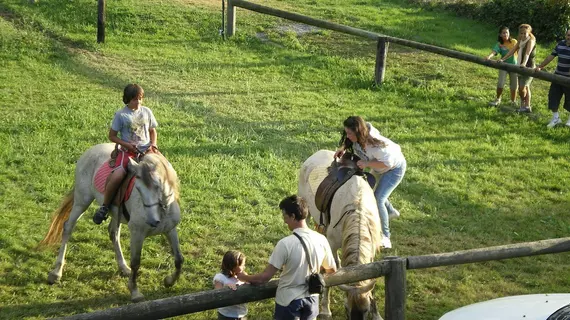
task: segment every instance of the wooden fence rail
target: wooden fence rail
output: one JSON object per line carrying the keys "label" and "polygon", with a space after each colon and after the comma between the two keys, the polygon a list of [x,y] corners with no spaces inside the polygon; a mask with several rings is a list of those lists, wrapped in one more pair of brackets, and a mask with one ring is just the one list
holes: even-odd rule
{"label": "wooden fence rail", "polygon": [[528,68],[523,68],[519,66],[485,59],[478,56],[435,46],[380,34],[361,29],[314,18],[303,15],[256,4],[243,0],[228,0],[228,13],[227,36],[229,37],[235,34],[236,12],[235,8],[240,7],[248,10],[273,16],[314,26],[344,33],[373,40],[378,42],[375,77],[375,82],[380,85],[383,81],[388,43],[393,43],[449,57],[482,65],[540,79],[570,87],[570,77],[557,75],[543,71],[538,71]]}
{"label": "wooden fence rail", "polygon": [[[406,290],[406,269],[418,269],[505,259],[565,252],[570,252],[570,237],[563,238],[459,251],[446,253],[405,257],[388,257],[384,260],[358,266],[340,269],[336,273],[324,276],[327,286],[333,286],[381,277],[385,276],[385,314],[387,320],[405,320]],[[62,318],[67,320],[146,319],[158,319],[209,310],[221,307],[271,298],[275,296],[278,280],[273,280],[268,283],[260,286],[245,285],[241,286],[235,291],[226,288],[206,291],[184,295],[132,304],[125,306],[88,313],[80,314]]]}
{"label": "wooden fence rail", "polygon": [[570,252],[570,238],[558,238],[525,243],[498,246],[445,253],[407,257],[408,263],[407,269],[417,269],[479,262],[507,259],[522,257],[555,253]]}

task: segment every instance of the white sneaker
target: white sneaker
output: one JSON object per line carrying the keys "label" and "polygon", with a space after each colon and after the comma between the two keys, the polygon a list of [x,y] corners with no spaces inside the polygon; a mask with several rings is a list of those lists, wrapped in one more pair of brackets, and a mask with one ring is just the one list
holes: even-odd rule
{"label": "white sneaker", "polygon": [[389,237],[383,236],[381,242],[382,247],[386,249],[388,249],[392,248],[392,245]]}
{"label": "white sneaker", "polygon": [[501,101],[500,99],[495,99],[495,100],[488,103],[489,106],[496,106],[500,105]]}
{"label": "white sneaker", "polygon": [[565,124],[566,126],[570,127],[570,115],[566,123]]}
{"label": "white sneaker", "polygon": [[[551,128],[555,127],[558,124],[562,123],[562,122],[559,117],[553,117],[547,126],[547,128]],[[565,125],[570,125],[569,124],[570,120],[569,122]]]}

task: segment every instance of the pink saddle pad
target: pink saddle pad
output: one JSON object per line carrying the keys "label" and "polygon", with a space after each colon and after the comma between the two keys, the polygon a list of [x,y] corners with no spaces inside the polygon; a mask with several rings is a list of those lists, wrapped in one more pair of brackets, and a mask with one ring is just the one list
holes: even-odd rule
{"label": "pink saddle pad", "polygon": [[[96,190],[101,193],[104,193],[107,179],[109,175],[113,169],[108,164],[108,160],[100,166],[95,175],[93,181]],[[133,187],[134,187],[135,177],[132,177],[127,188],[124,199],[123,201],[127,201],[131,194]]]}
{"label": "pink saddle pad", "polygon": [[113,168],[109,166],[108,162],[104,162],[99,168],[95,174],[93,182],[95,187],[98,192],[103,193],[104,193],[105,189],[106,181]]}

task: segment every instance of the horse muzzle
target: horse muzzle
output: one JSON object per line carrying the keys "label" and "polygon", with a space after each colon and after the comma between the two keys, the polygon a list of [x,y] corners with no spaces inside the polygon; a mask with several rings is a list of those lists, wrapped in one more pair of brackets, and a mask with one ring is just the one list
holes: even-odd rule
{"label": "horse muzzle", "polygon": [[148,225],[154,228],[158,227],[159,223],[160,225],[160,220],[156,219],[147,219],[146,222]]}

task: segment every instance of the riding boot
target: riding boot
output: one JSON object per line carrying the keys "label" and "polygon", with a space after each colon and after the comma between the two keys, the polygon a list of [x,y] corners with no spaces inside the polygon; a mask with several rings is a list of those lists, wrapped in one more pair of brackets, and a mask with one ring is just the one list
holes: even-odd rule
{"label": "riding boot", "polygon": [[102,223],[103,221],[107,219],[107,215],[109,210],[109,207],[106,205],[102,205],[96,212],[94,216],[93,217],[93,222],[98,225]]}

